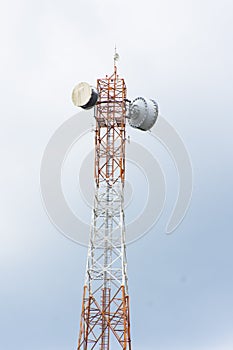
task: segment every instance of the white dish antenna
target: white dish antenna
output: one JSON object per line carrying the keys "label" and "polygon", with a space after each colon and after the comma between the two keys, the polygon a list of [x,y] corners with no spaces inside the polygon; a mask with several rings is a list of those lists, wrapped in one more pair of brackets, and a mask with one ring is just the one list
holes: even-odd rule
{"label": "white dish antenna", "polygon": [[137,97],[139,98],[134,99],[129,108],[129,122],[130,126],[146,131],[152,128],[156,121],[158,116],[158,105],[155,101],[151,99],[147,99],[142,97]]}
{"label": "white dish antenna", "polygon": [[73,90],[72,95],[72,100],[75,106],[80,107],[84,109],[91,109],[96,103],[98,99],[98,94],[96,89],[87,83],[86,82],[82,82],[75,86]]}

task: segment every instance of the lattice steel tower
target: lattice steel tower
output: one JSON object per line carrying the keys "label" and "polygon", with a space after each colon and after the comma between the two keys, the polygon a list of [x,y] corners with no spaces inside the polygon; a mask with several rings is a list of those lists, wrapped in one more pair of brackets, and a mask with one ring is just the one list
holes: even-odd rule
{"label": "lattice steel tower", "polygon": [[83,293],[80,327],[77,350],[117,350],[115,349],[131,350],[129,301],[128,286],[125,234],[124,201],[125,166],[126,118],[130,120],[130,125],[147,131],[155,122],[158,112],[157,104],[153,100],[149,100],[139,97],[131,103],[127,100],[125,80],[118,76],[116,62],[118,55],[115,51],[114,62],[114,74],[98,80],[96,89],[85,83],[78,84],[74,89],[72,97],[75,105],[87,109],[94,107],[94,116],[96,121],[95,134],[95,181],[96,185],[92,220],[89,242],[85,282]]}

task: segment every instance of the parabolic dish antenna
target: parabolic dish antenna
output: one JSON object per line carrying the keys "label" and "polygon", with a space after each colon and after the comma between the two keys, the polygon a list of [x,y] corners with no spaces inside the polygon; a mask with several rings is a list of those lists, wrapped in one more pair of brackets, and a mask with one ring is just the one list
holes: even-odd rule
{"label": "parabolic dish antenna", "polygon": [[141,97],[137,97],[139,98],[134,99],[132,103],[130,104],[129,117],[129,123],[132,127],[140,129],[144,131],[150,130],[155,123],[157,119],[158,115],[158,105],[154,100]]}
{"label": "parabolic dish antenna", "polygon": [[75,86],[74,90],[73,88],[72,96],[72,100],[75,106],[80,107],[84,109],[89,109],[93,107],[96,103],[98,98],[98,94],[95,88],[85,82],[82,82]]}

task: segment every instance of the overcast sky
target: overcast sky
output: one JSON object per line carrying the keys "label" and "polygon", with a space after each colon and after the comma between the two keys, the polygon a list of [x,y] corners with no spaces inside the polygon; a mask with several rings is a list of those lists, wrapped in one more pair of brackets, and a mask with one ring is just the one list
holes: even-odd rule
{"label": "overcast sky", "polygon": [[[79,1],[20,1],[12,0],[1,4],[0,19],[1,54],[0,75],[2,112],[0,133],[1,171],[1,225],[0,266],[1,277],[0,300],[1,307],[0,330],[0,348],[6,350],[71,350],[76,349],[87,250],[62,236],[51,223],[44,210],[41,199],[39,181],[40,164],[44,150],[51,136],[60,125],[77,112],[71,101],[71,93],[76,82],[85,81],[95,85],[96,79],[112,73],[113,55],[115,43],[120,54],[119,73],[125,78],[128,89],[128,97],[146,96],[157,99],[162,114],[176,129],[181,136],[191,156],[194,174],[194,190],[190,208],[180,227],[170,236],[164,235],[164,228],[169,217],[173,197],[167,197],[167,206],[156,226],[143,238],[128,247],[129,282],[131,301],[132,345],[134,350],[233,350],[233,291],[232,158],[233,140],[232,136],[233,26],[233,5],[231,0],[129,1],[95,0]],[[161,158],[172,193],[176,185],[174,169]]]}

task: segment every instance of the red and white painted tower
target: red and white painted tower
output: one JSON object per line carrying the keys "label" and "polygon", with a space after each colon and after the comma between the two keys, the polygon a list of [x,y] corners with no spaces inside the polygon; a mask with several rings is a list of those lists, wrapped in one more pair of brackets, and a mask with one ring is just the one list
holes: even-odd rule
{"label": "red and white painted tower", "polygon": [[125,235],[124,198],[125,168],[126,118],[129,118],[130,125],[143,130],[147,130],[155,123],[158,113],[157,104],[152,100],[146,100],[139,97],[131,103],[127,100],[127,92],[124,79],[118,76],[116,62],[118,55],[115,51],[114,62],[114,70],[113,74],[102,79],[97,79],[97,87],[93,88],[86,83],[81,83],[73,90],[73,101],[75,105],[87,109],[94,107],[94,116],[96,121],[95,136],[95,194],[87,260],[86,273],[83,295],[78,345],[77,350],[117,350],[115,349],[131,350],[130,323],[129,300],[126,253]]}

